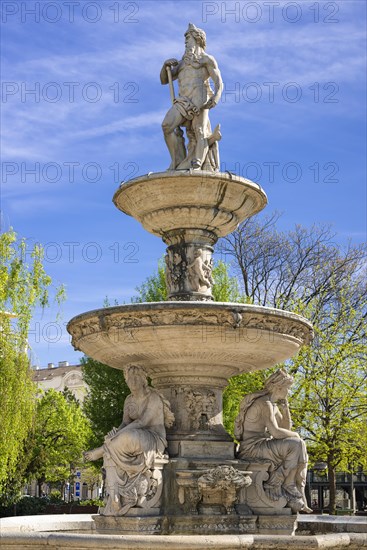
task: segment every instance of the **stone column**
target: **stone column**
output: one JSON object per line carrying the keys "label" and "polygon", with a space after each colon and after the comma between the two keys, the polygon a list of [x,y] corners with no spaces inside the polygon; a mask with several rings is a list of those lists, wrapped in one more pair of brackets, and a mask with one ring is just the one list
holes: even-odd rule
{"label": "stone column", "polygon": [[212,258],[213,248],[209,246],[195,243],[185,243],[183,244],[176,244],[169,246],[165,257],[166,265],[166,281],[168,296],[168,300],[181,300],[185,301],[194,300],[213,300],[211,291],[213,283],[212,272],[212,268],[213,262]]}
{"label": "stone column", "polygon": [[169,245],[166,251],[165,261],[166,265],[166,280],[168,300],[177,301],[210,301],[214,299],[211,292],[213,283],[212,272],[213,262],[212,255],[214,250],[213,246],[217,240],[217,236],[213,232],[197,229],[192,230],[172,231],[166,233],[163,238],[164,242]]}

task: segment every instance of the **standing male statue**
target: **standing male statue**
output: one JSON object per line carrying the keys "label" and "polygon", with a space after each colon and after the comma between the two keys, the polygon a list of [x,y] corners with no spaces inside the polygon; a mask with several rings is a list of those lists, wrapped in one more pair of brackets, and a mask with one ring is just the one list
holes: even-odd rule
{"label": "standing male statue", "polygon": [[[221,137],[219,124],[212,134],[208,113],[219,101],[223,90],[222,78],[215,59],[205,52],[206,42],[205,32],[190,23],[185,34],[185,53],[182,60],[170,59],[164,62],[160,75],[161,84],[170,84],[173,104],[167,113],[162,124],[165,140],[172,159],[169,170],[182,169],[200,169],[214,171],[219,170],[219,156],[217,143]],[[179,96],[175,99],[172,81],[178,79]],[[188,139],[187,152],[180,126],[185,126]],[[210,77],[214,84],[214,93],[209,82]]]}

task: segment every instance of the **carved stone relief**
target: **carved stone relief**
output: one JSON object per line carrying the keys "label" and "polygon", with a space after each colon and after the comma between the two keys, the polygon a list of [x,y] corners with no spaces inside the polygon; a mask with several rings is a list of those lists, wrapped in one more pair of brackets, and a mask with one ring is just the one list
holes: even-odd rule
{"label": "carved stone relief", "polygon": [[189,430],[209,430],[213,424],[213,417],[215,416],[217,407],[215,392],[209,389],[205,390],[201,390],[186,388],[184,389],[186,406],[188,411],[190,425]]}
{"label": "carved stone relief", "polygon": [[[219,330],[229,331],[234,328],[239,339],[246,337],[246,331],[251,329],[268,331],[275,334],[282,334],[294,336],[307,344],[312,338],[313,334],[311,328],[299,322],[296,324],[292,318],[270,315],[265,320],[262,314],[254,314],[250,311],[246,311],[246,306],[217,310],[213,311],[213,304],[208,304],[207,308],[196,308],[188,309],[184,307],[173,310],[162,310],[149,312],[136,310],[137,311],[124,311],[123,313],[105,314],[102,309],[99,316],[74,321],[68,328],[73,337],[73,341],[76,345],[78,340],[84,336],[109,332],[113,329],[118,330],[123,330],[127,328],[174,325],[188,325],[217,326]],[[172,284],[181,278],[171,272]],[[171,298],[177,300],[177,295]],[[222,336],[226,338],[226,331]]]}
{"label": "carved stone relief", "polygon": [[198,486],[201,497],[201,501],[199,507],[199,513],[219,514],[224,512],[228,514],[234,513],[234,506],[238,499],[238,494],[241,488],[250,486],[252,482],[248,472],[240,472],[231,466],[221,465],[204,473],[198,480]]}
{"label": "carved stone relief", "polygon": [[174,300],[188,300],[193,299],[198,300],[211,300],[211,289],[213,284],[212,273],[213,262],[212,259],[212,247],[206,245],[186,244],[175,244],[168,247],[165,259],[165,269],[166,281],[169,299]]}

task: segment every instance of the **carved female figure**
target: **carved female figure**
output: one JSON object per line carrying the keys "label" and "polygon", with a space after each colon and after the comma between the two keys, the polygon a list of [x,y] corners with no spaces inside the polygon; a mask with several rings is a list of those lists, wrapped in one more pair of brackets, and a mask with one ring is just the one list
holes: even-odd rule
{"label": "carved female figure", "polygon": [[287,398],[289,389],[294,379],[281,369],[269,376],[265,383],[264,389],[245,396],[240,405],[240,411],[235,421],[235,436],[240,442],[238,457],[246,459],[265,459],[270,461],[272,465],[269,478],[264,488],[269,497],[274,501],[283,496],[287,497],[288,504],[295,512],[301,510],[312,512],[308,507],[304,492],[306,480],[308,458],[305,444],[297,432],[291,430],[292,425]]}
{"label": "carved female figure", "polygon": [[143,368],[139,366],[130,366],[125,371],[125,379],[132,393],[125,400],[122,424],[118,428],[114,428],[108,433],[102,446],[96,449],[84,453],[84,459],[93,461],[103,457],[107,498],[106,505],[102,512],[103,515],[122,516],[132,507],[140,504],[154,488],[151,469],[156,457],[162,457],[167,445],[165,428],[173,425],[174,417],[168,402],[162,395],[148,385],[146,374]]}

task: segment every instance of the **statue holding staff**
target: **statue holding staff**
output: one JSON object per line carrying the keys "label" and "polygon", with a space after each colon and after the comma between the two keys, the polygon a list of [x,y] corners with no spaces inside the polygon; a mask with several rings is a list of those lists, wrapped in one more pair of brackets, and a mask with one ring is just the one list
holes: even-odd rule
{"label": "statue holding staff", "polygon": [[[166,143],[171,156],[171,163],[168,170],[185,169],[198,169],[215,171],[219,170],[219,163],[218,142],[221,138],[219,124],[212,133],[209,118],[209,111],[219,102],[223,89],[223,84],[216,60],[205,52],[206,44],[206,37],[205,32],[190,23],[185,35],[185,54],[181,60],[169,59],[164,62],[160,75],[161,84],[170,84],[171,99],[173,104],[163,120],[162,127]],[[181,126],[186,127],[188,142],[187,152],[184,141]],[[174,94],[173,80],[178,80],[179,94],[177,99]],[[214,82],[214,92],[210,86],[209,78]]]}

